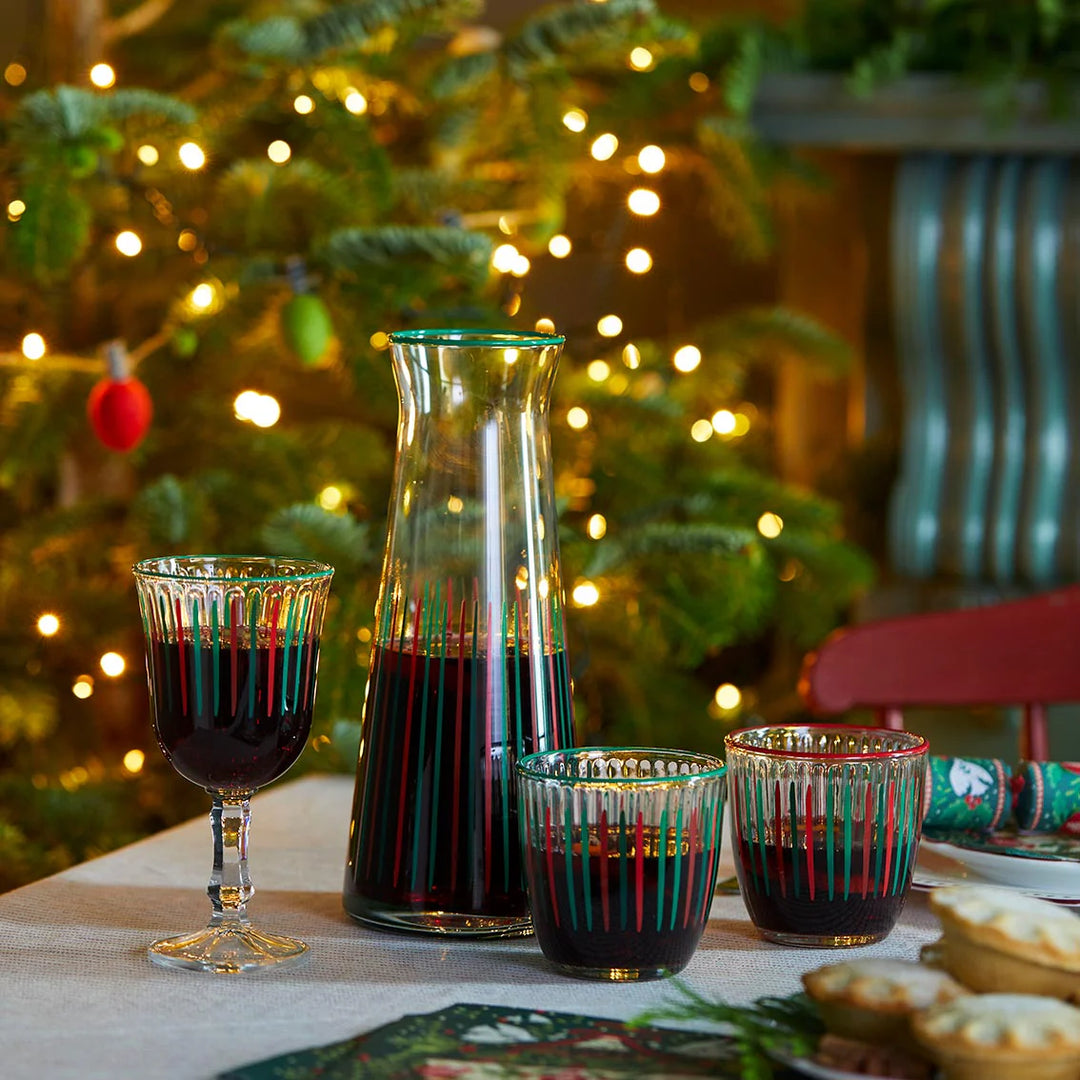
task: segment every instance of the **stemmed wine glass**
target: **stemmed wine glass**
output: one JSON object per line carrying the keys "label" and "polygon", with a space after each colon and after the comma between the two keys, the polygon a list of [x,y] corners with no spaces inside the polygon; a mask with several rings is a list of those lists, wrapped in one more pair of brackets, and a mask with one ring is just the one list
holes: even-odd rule
{"label": "stemmed wine glass", "polygon": [[320,562],[279,557],[203,555],[146,559],[133,566],[146,643],[148,679],[154,726],[159,745],[175,770],[212,794],[213,868],[207,889],[213,908],[209,925],[199,932],[157,941],[148,948],[151,961],[169,967],[228,973],[259,970],[301,960],[308,949],[304,942],[255,929],[245,910],[253,892],[247,864],[251,795],[281,775],[298,759],[310,730],[315,693],[320,632],[334,568]]}

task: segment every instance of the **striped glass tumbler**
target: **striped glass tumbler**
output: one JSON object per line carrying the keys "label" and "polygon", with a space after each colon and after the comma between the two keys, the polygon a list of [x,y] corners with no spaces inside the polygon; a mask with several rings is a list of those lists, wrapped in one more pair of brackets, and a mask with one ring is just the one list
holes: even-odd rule
{"label": "striped glass tumbler", "polygon": [[900,914],[911,883],[921,829],[924,781],[928,748],[925,738],[909,732],[835,725],[758,727],[734,732],[726,737],[733,853],[742,895],[754,925],[765,938],[790,945],[830,947],[867,944],[886,938]]}
{"label": "striped glass tumbler", "polygon": [[658,978],[681,971],[697,948],[707,921],[720,855],[725,787],[723,762],[715,757],[676,750],[644,748],[585,748],[529,755],[518,764],[525,869],[535,933],[544,955],[561,972],[578,977],[623,981]]}

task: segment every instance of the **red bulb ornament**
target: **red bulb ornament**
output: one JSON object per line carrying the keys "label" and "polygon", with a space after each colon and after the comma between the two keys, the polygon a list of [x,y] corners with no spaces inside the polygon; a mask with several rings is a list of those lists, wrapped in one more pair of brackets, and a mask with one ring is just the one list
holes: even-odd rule
{"label": "red bulb ornament", "polygon": [[105,348],[110,373],[93,387],[87,403],[87,415],[96,436],[108,449],[120,452],[130,451],[140,442],[148,430],[153,414],[152,400],[145,385],[128,371],[130,366],[126,350],[121,342],[112,342]]}

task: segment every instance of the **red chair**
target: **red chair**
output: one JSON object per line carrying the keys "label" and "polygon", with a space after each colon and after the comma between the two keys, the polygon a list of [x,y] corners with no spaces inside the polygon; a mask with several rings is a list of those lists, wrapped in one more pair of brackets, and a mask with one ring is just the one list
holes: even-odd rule
{"label": "red chair", "polygon": [[1024,706],[1022,757],[1032,760],[1048,759],[1047,704],[1080,701],[1080,586],[1073,586],[1024,599],[971,608],[882,619],[838,630],[804,660],[798,688],[803,701],[814,713],[835,714],[858,708],[873,709],[880,725],[895,729],[903,728],[903,709],[915,707],[979,706]]}

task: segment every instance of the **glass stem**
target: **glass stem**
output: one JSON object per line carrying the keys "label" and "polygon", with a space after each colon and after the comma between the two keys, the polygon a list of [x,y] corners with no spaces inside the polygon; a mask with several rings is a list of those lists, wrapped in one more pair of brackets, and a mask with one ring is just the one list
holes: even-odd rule
{"label": "glass stem", "polygon": [[213,908],[210,926],[228,929],[246,927],[249,922],[246,912],[246,904],[255,892],[248,873],[247,855],[250,820],[250,795],[230,796],[214,795],[210,818],[214,847],[214,863],[207,889]]}

